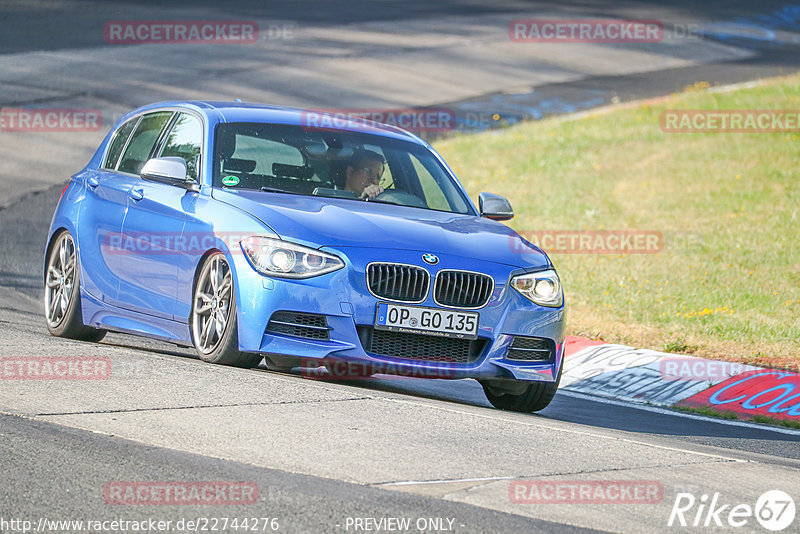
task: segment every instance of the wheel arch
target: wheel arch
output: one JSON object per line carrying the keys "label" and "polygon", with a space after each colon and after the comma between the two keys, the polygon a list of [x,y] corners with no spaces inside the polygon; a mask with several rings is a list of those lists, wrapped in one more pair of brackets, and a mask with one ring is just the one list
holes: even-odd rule
{"label": "wheel arch", "polygon": [[189,315],[187,319],[188,324],[191,325],[191,316],[194,305],[194,297],[201,272],[209,257],[218,253],[223,255],[232,273],[232,279],[237,308],[237,314],[240,307],[240,291],[236,265],[229,248],[218,245],[205,251],[199,259],[194,270],[191,287],[191,299],[189,311]]}
{"label": "wheel arch", "polygon": [[65,226],[58,226],[51,231],[45,250],[43,261],[42,281],[46,284],[47,278],[47,262],[54,245],[58,238],[65,232],[67,232],[74,236],[72,237],[76,250],[77,260],[80,261],[80,256],[78,246],[75,237]]}

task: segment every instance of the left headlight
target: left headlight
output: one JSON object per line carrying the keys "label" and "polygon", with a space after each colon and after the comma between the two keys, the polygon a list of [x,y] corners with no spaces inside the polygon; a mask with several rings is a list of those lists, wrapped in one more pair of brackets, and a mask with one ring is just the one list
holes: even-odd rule
{"label": "left headlight", "polygon": [[344,262],[336,256],[307,247],[277,239],[254,236],[240,241],[241,248],[253,266],[258,272],[270,276],[293,278],[307,278],[328,273],[344,267]]}
{"label": "left headlight", "polygon": [[552,307],[560,307],[563,302],[563,295],[562,290],[558,276],[554,269],[544,271],[524,274],[514,277],[511,281],[511,285],[524,296],[538,305]]}

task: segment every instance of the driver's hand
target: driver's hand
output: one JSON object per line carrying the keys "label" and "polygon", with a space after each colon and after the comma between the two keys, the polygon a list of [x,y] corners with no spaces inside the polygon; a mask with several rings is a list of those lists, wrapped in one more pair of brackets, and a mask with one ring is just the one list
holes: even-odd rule
{"label": "driver's hand", "polygon": [[365,188],[360,197],[362,199],[373,200],[385,190],[378,185],[374,184],[370,184]]}

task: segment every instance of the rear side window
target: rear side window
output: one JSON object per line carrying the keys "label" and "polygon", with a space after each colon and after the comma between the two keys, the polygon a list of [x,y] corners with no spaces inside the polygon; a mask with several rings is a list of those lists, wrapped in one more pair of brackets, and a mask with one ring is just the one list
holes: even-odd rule
{"label": "rear side window", "polygon": [[144,115],[132,135],[129,143],[122,157],[117,170],[123,172],[134,174],[139,174],[141,168],[149,158],[154,146],[158,140],[164,127],[173,114],[171,111],[163,111]]}
{"label": "rear side window", "polygon": [[139,120],[139,117],[135,117],[122,125],[115,133],[108,152],[104,166],[107,169],[115,169],[120,155],[131,132]]}
{"label": "rear side window", "polygon": [[199,168],[202,139],[202,126],[201,121],[192,115],[182,113],[179,116],[167,137],[163,148],[160,155],[162,157],[180,157],[185,160],[187,167],[187,177],[197,181]]}

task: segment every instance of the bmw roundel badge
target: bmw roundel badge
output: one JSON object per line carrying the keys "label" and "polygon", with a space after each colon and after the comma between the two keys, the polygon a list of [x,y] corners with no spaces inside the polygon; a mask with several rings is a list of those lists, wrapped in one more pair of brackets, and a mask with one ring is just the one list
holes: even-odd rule
{"label": "bmw roundel badge", "polygon": [[427,263],[433,265],[437,264],[439,262],[439,258],[435,255],[430,253],[425,253],[427,254],[423,254],[422,259]]}

